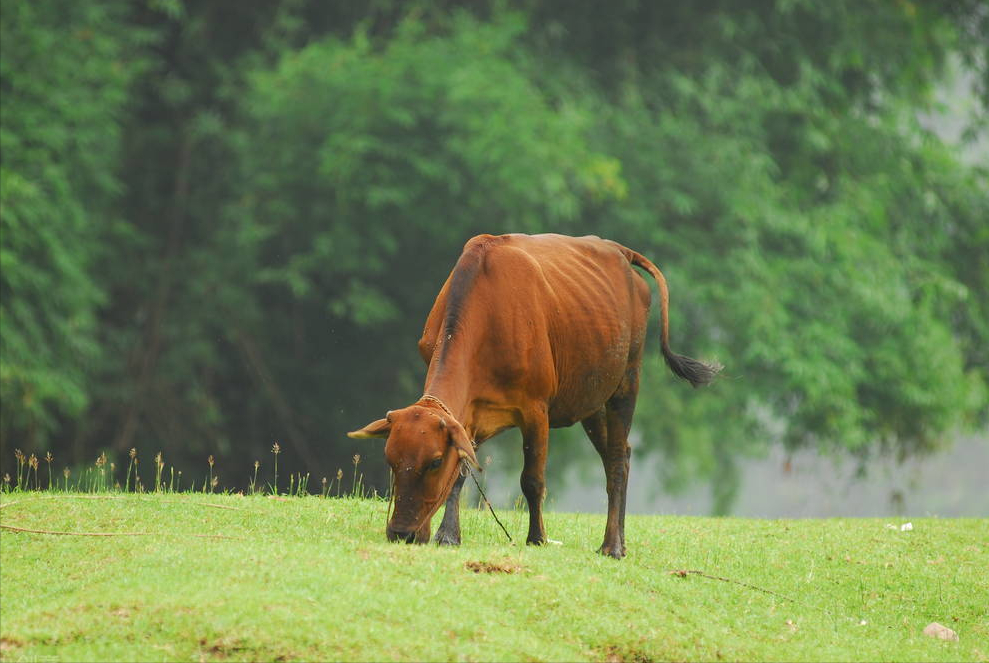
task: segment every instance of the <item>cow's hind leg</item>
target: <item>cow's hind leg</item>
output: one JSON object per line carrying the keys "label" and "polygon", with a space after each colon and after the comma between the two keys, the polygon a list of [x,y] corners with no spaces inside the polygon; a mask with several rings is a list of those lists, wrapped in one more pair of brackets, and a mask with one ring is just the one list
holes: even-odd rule
{"label": "cow's hind leg", "polygon": [[603,407],[597,412],[581,421],[581,423],[588,437],[601,457],[604,463],[606,459],[607,441],[607,417],[605,408]]}
{"label": "cow's hind leg", "polygon": [[459,516],[459,497],[466,477],[462,475],[456,480],[446,501],[444,515],[435,537],[436,543],[440,545],[460,545],[461,539]]}
{"label": "cow's hind leg", "polygon": [[533,545],[545,544],[546,538],[542,517],[542,503],[545,491],[544,473],[548,449],[549,423],[545,411],[526,420],[522,426],[524,461],[520,483],[523,494],[527,501],[529,513],[529,526],[527,543]]}
{"label": "cow's hind leg", "polygon": [[[630,368],[619,388],[606,404],[606,444],[602,458],[604,464],[608,497],[608,511],[606,529],[603,543],[598,552],[619,559],[625,556],[624,523],[631,449],[627,441],[635,406],[639,382],[637,368]],[[594,442],[600,453],[599,442]]]}
{"label": "cow's hind leg", "polygon": [[609,498],[609,504],[608,519],[606,529],[605,542],[597,551],[604,554],[605,549],[612,537],[613,526],[611,514],[611,497],[614,491],[611,473],[609,469],[607,410],[603,407],[589,417],[585,418],[581,423],[586,433],[602,460],[604,466],[606,478],[606,491]]}

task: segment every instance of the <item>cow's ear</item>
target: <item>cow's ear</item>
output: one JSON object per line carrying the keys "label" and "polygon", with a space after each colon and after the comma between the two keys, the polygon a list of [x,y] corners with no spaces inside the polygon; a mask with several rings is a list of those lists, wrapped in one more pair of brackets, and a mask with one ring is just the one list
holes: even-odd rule
{"label": "cow's ear", "polygon": [[391,422],[387,417],[375,421],[358,430],[352,431],[347,433],[348,437],[359,439],[372,438],[387,438],[391,428]]}
{"label": "cow's ear", "polygon": [[452,419],[447,427],[449,430],[451,443],[455,446],[461,459],[467,461],[479,471],[482,471],[474,450],[474,446],[468,437],[465,430],[462,425]]}

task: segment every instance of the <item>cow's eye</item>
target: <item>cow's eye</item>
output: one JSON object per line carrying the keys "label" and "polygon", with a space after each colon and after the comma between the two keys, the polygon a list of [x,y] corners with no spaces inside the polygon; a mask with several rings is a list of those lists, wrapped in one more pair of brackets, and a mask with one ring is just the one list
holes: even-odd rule
{"label": "cow's eye", "polygon": [[432,470],[436,470],[441,466],[443,458],[439,457],[429,463],[428,469]]}

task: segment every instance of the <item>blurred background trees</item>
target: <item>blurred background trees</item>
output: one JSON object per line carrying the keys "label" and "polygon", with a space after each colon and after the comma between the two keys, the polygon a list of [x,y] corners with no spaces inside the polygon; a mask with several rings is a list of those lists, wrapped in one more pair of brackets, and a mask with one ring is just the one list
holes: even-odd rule
{"label": "blurred background trees", "polygon": [[[673,344],[680,352],[723,360],[726,378],[702,392],[674,382],[655,355],[649,357],[635,427],[636,454],[661,454],[668,488],[710,480],[716,512],[728,512],[738,485],[737,461],[777,445],[841,453],[915,455],[936,449],[958,431],[985,425],[989,401],[989,159],[969,149],[987,129],[989,13],[981,2],[591,2],[321,2],[86,2],[4,0],[0,41],[0,360],[0,462],[9,467],[14,449],[54,452],[57,464],[82,463],[105,451],[121,459],[132,446],[196,475],[214,453],[223,487],[240,488],[278,440],[283,471],[330,476],[364,448],[343,433],[419,396],[424,369],[414,348],[433,298],[467,238],[479,232],[596,233],[629,245],[658,263],[671,283]],[[942,138],[923,124],[950,74],[973,81],[974,110],[958,143]],[[380,453],[367,446],[366,479],[382,488],[386,478]]]}

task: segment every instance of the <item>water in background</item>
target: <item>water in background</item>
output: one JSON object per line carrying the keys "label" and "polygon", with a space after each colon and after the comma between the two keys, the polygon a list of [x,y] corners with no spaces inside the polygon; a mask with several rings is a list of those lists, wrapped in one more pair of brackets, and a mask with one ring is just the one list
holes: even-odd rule
{"label": "water in background", "polygon": [[[858,462],[847,459],[837,462],[808,451],[789,455],[781,449],[775,449],[764,459],[742,462],[742,484],[731,515],[762,518],[938,516],[943,517],[989,517],[989,431],[977,436],[961,437],[951,448],[941,453],[900,463],[892,459],[877,459],[866,464],[864,476],[858,472]],[[699,485],[679,495],[666,495],[651,477],[656,477],[661,459],[656,456],[640,458],[633,453],[627,508],[628,513],[645,514],[710,515],[712,506],[710,486]],[[547,509],[558,511],[603,513],[607,509],[603,470],[593,451],[580,457],[581,467],[568,467],[560,480],[551,483],[547,493]],[[498,506],[511,506],[521,495],[517,475],[521,462],[521,442],[514,431],[484,444],[482,456],[494,458],[484,478],[487,496]],[[465,505],[476,503],[476,490],[467,493]],[[549,464],[568,461],[551,452]],[[587,467],[591,461],[597,468]]]}

